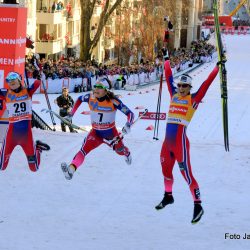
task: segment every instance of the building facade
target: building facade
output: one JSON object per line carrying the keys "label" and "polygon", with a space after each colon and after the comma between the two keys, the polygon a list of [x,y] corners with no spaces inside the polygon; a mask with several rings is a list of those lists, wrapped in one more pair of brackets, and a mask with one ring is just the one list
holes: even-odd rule
{"label": "building facade", "polygon": [[[63,0],[59,1],[47,0],[19,0],[19,4],[25,4],[28,8],[27,35],[35,41],[35,49],[27,51],[28,54],[34,52],[45,58],[58,59],[63,55],[67,55],[79,57],[80,53],[80,31],[81,13],[80,0]],[[136,57],[139,62],[142,53],[137,45],[139,40],[144,39],[144,34],[140,27],[143,27],[143,13],[147,7],[144,1],[140,0],[124,0],[118,8],[113,12],[104,28],[98,44],[94,49],[92,54],[98,62],[104,62],[124,64],[124,59]],[[175,27],[171,33],[171,47],[176,49],[180,47],[189,47],[192,41],[200,38],[201,14],[202,8],[211,5],[211,1],[193,0],[177,0],[171,5],[174,5],[171,18]],[[93,15],[91,18],[91,38],[93,38],[97,29],[103,6],[106,2],[101,0],[96,2],[96,4]],[[154,19],[159,11],[163,17],[170,14],[166,7],[170,1],[153,0],[149,3],[153,5],[153,17]],[[156,35],[153,27],[150,32],[153,39],[151,44],[157,44],[157,33]],[[150,50],[151,56],[157,52]],[[110,4],[114,4],[115,0],[110,0]],[[165,25],[163,21],[161,25]]]}

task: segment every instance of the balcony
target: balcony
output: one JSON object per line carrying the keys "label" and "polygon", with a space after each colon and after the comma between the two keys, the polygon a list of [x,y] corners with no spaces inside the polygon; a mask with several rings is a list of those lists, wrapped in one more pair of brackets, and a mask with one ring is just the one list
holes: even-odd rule
{"label": "balcony", "polygon": [[36,13],[37,19],[37,24],[60,24],[66,22],[66,18],[64,14],[64,11],[60,11],[60,12],[51,13],[45,12],[38,12]]}
{"label": "balcony", "polygon": [[35,43],[36,49],[36,53],[47,54],[53,54],[61,52],[64,48],[63,43],[63,39],[59,39],[59,40],[39,41]]}
{"label": "balcony", "polygon": [[77,35],[71,36],[69,36],[69,44],[67,46],[68,48],[72,48],[80,44],[80,36],[78,33]]}
{"label": "balcony", "polygon": [[73,21],[80,20],[81,15],[81,11],[80,8],[77,8],[72,10],[72,15],[68,17],[68,21]]}

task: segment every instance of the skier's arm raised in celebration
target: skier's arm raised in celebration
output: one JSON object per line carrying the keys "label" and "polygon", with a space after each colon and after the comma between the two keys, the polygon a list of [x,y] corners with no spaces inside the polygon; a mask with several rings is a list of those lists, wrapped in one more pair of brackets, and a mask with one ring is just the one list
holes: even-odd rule
{"label": "skier's arm raised in celebration", "polygon": [[217,75],[219,70],[219,67],[216,65],[212,72],[210,73],[208,77],[202,84],[196,93],[192,94],[192,100],[196,102],[197,104],[201,102],[201,101],[205,95],[209,87]]}
{"label": "skier's arm raised in celebration", "polygon": [[29,87],[27,89],[30,96],[32,96],[35,92],[40,86],[41,84],[41,80],[35,80],[33,84]]}
{"label": "skier's arm raised in celebration", "polygon": [[86,94],[86,95],[78,97],[78,98],[75,103],[70,113],[71,116],[73,116],[81,104],[83,102],[84,102],[88,103],[90,98],[90,94]]}
{"label": "skier's arm raised in celebration", "polygon": [[163,48],[162,50],[163,56],[165,60],[164,66],[166,82],[167,82],[168,91],[169,91],[171,97],[176,93],[175,86],[174,88],[173,81],[174,83],[173,78],[173,76],[170,63],[169,56],[168,52],[166,48]]}

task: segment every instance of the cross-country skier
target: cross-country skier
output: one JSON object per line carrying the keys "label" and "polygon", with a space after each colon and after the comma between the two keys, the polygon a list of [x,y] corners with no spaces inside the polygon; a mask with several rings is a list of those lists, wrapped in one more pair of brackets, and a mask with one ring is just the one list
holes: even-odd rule
{"label": "cross-country skier", "polygon": [[7,166],[12,152],[17,145],[20,145],[23,149],[26,155],[28,162],[30,170],[34,172],[38,170],[40,162],[40,155],[43,150],[49,150],[50,148],[48,145],[40,141],[36,141],[36,146],[33,140],[31,120],[32,120],[32,96],[41,83],[41,81],[37,80],[29,87],[24,87],[22,84],[22,79],[21,75],[15,72],[9,72],[5,80],[8,83],[9,87],[8,89],[0,89],[0,99],[5,101],[8,113],[8,117],[9,123],[3,144],[0,153],[0,170],[5,170]]}
{"label": "cross-country skier", "polygon": [[84,95],[79,97],[76,102],[71,112],[72,117],[76,111],[83,101],[89,105],[92,128],[86,137],[79,152],[75,156],[69,166],[65,163],[62,163],[61,166],[64,173],[66,179],[71,179],[74,173],[80,166],[83,162],[87,154],[91,151],[99,146],[103,143],[105,143],[112,146],[114,151],[118,154],[124,156],[127,164],[131,164],[132,159],[131,154],[128,148],[124,145],[122,140],[118,140],[116,144],[110,145],[109,144],[108,141],[112,141],[115,137],[119,138],[119,134],[116,127],[115,123],[115,119],[116,111],[119,110],[127,116],[127,121],[125,125],[122,130],[124,134],[130,132],[130,126],[132,125],[134,118],[134,114],[127,106],[123,104],[121,100],[116,97],[113,92],[109,91],[111,87],[107,81],[103,80],[98,80],[94,86],[93,93]]}
{"label": "cross-country skier", "polygon": [[165,60],[165,73],[168,90],[171,98],[166,129],[165,139],[163,143],[160,156],[163,176],[164,176],[164,180],[165,192],[163,200],[155,207],[157,210],[162,209],[167,205],[175,202],[172,193],[172,189],[174,181],[172,172],[176,160],[177,161],[182,175],[188,184],[194,201],[194,209],[192,223],[198,222],[201,218],[204,212],[201,202],[199,186],[193,175],[190,161],[189,148],[190,147],[188,138],[186,134],[186,129],[192,118],[195,111],[205,95],[209,87],[215,78],[219,70],[218,63],[205,81],[204,81],[196,93],[190,93],[192,86],[192,78],[188,75],[184,74],[180,78],[176,88],[173,83],[173,78],[167,51],[164,47],[163,52]]}

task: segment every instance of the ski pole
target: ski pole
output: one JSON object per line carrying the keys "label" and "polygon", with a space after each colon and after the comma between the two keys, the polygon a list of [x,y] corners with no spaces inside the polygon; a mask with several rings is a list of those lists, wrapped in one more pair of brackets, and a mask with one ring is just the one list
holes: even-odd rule
{"label": "ski pole", "polygon": [[64,117],[61,117],[60,115],[53,111],[48,109],[42,109],[41,112],[42,112],[46,111],[44,112],[52,114],[54,115],[60,120],[67,125],[73,128],[74,129],[80,130],[86,132],[87,132],[89,131],[85,129],[78,126],[74,124],[69,120]]}
{"label": "ski pole", "polygon": [[[43,80],[42,74],[41,76],[41,81],[43,86],[45,98],[46,98],[47,105],[49,110],[52,110],[51,107],[48,95],[45,84]],[[54,119],[53,115],[50,111],[50,115],[52,123],[54,127],[53,131],[56,131],[55,127],[56,123]],[[34,58],[34,63],[33,63],[35,68],[40,72],[42,72],[38,66],[36,60],[38,60]]]}
{"label": "ski pole", "polygon": [[153,139],[158,140],[159,140],[158,137],[159,121],[160,116],[161,100],[162,90],[163,76],[163,72],[160,77],[160,83],[158,97],[157,105],[156,114],[155,123],[154,134]]}
{"label": "ski pole", "polygon": [[[44,93],[46,99],[47,105],[49,110],[51,110],[51,107],[48,95],[45,84],[44,83],[43,79],[41,79],[43,85]],[[56,131],[55,127],[56,123],[54,119],[53,115],[50,111],[50,115],[52,123],[54,127],[54,129],[52,130]]]}
{"label": "ski pole", "polygon": [[29,89],[29,81],[26,67],[25,70],[25,72],[24,70],[26,81],[26,85]]}

